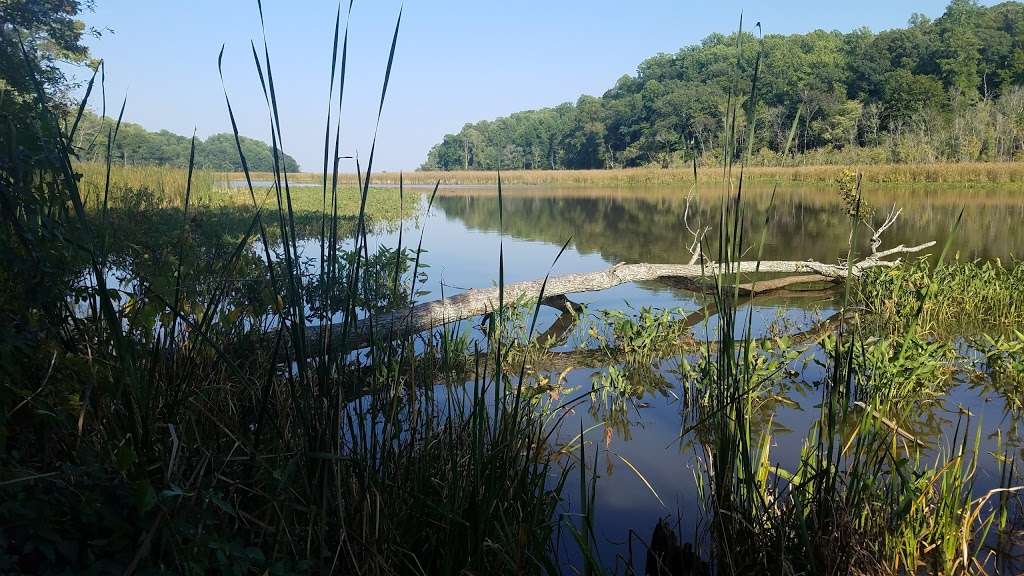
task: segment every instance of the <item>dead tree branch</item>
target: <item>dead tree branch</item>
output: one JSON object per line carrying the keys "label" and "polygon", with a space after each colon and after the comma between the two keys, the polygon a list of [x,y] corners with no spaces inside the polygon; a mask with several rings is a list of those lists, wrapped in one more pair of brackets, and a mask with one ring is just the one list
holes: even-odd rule
{"label": "dead tree branch", "polygon": [[[572,274],[549,278],[543,294],[545,299],[571,294],[605,290],[622,284],[663,279],[682,279],[685,287],[692,284],[697,292],[706,290],[701,284],[723,274],[751,274],[756,273],[813,275],[814,281],[843,281],[851,273],[855,278],[870,268],[896,266],[900,259],[887,260],[892,255],[915,253],[932,246],[936,242],[928,242],[917,246],[907,247],[903,245],[880,252],[875,250],[866,258],[850,265],[824,263],[812,261],[747,261],[728,264],[617,264],[603,271]],[[346,348],[352,350],[367,346],[373,340],[392,340],[433,329],[460,320],[491,313],[498,308],[499,288],[472,289],[460,294],[361,320],[349,328]],[[503,299],[505,303],[525,304],[536,301],[541,295],[542,279],[505,285]],[[322,350],[321,338],[326,331],[313,328],[307,331],[307,350]],[[335,347],[342,345],[342,325],[331,325],[330,336]],[[769,280],[743,286],[750,290]]]}

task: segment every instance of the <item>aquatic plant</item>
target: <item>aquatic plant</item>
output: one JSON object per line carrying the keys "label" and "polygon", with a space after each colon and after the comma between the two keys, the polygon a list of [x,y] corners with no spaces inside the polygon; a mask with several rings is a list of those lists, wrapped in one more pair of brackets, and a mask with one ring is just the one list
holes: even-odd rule
{"label": "aquatic plant", "polygon": [[[937,267],[925,257],[910,264],[889,269],[868,271],[855,285],[852,295],[855,305],[864,307],[870,314],[870,321],[887,333],[899,335],[913,318],[921,331],[938,335],[947,335],[954,332],[965,335],[975,332],[1007,328],[1024,323],[1024,265],[1016,261],[1005,263],[999,260],[980,262],[955,259]],[[919,312],[916,305],[921,295],[929,286],[935,287]]]}
{"label": "aquatic plant", "polygon": [[[806,439],[798,464],[789,470],[771,462],[772,427],[753,424],[772,416],[757,413],[764,403],[765,379],[750,352],[755,342],[728,297],[720,297],[716,349],[708,348],[709,361],[697,375],[698,385],[708,390],[706,400],[699,404],[695,423],[683,431],[695,434],[703,451],[700,489],[706,512],[712,521],[703,554],[724,573],[912,573],[922,569],[945,574],[974,573],[987,567],[993,558],[990,535],[1003,529],[1008,502],[999,496],[1019,490],[1005,475],[999,488],[979,497],[973,496],[980,430],[962,422],[949,449],[928,462],[916,442],[884,415],[936,396],[950,372],[948,344],[925,341],[914,333],[890,340],[865,337],[850,324],[820,342],[828,357],[818,417]],[[735,247],[718,254],[725,262]],[[967,443],[973,429],[973,449]]]}
{"label": "aquatic plant", "polygon": [[[733,201],[722,202],[716,261],[726,272],[717,278],[713,296],[718,317],[696,380],[707,396],[699,405],[695,423],[685,428],[681,435],[696,434],[701,452],[697,487],[710,525],[700,552],[723,574],[915,573],[923,569],[942,574],[974,573],[988,566],[989,530],[997,524],[1003,530],[1007,503],[999,495],[1019,490],[1004,473],[1001,487],[979,498],[972,497],[980,430],[974,431],[974,448],[968,448],[969,421],[960,422],[948,452],[937,454],[935,463],[926,463],[917,445],[899,447],[900,429],[882,414],[898,402],[934,395],[946,370],[942,359],[948,356],[946,345],[928,341],[921,335],[922,315],[940,285],[933,277],[905,301],[901,337],[875,340],[846,318],[851,303],[849,284],[841,303],[839,328],[821,342],[827,353],[818,416],[806,438],[798,464],[787,470],[771,461],[772,427],[752,425],[766,383],[750,350],[755,346],[749,313],[741,314],[736,306],[740,273],[729,271],[738,254],[761,251],[757,240],[750,246],[740,224],[745,216],[741,199],[745,172],[741,166]],[[863,221],[858,200],[851,203],[850,254]],[[937,265],[940,275],[948,241]],[[732,166],[727,160],[723,170],[728,177]]]}
{"label": "aquatic plant", "polygon": [[618,348],[618,352],[628,365],[635,366],[649,365],[657,358],[663,357],[667,349],[677,349],[682,340],[688,337],[690,326],[683,319],[691,316],[681,311],[657,310],[644,306],[635,314],[629,314],[620,310],[603,310],[599,312],[600,320],[610,329],[611,341],[603,337],[596,330],[592,333],[599,338],[601,346]]}
{"label": "aquatic plant", "polygon": [[987,377],[992,387],[1002,395],[1007,405],[1018,411],[1024,409],[1024,333],[1015,329],[1012,335],[1000,335],[995,337],[985,334],[978,338],[972,340],[971,345],[983,355],[982,370]]}
{"label": "aquatic plant", "polygon": [[905,338],[885,337],[860,337],[843,350],[836,349],[836,337],[829,337],[821,343],[827,354],[829,363],[848,362],[851,381],[857,385],[853,396],[859,401],[894,408],[905,405],[908,401],[917,403],[939,398],[946,390],[947,384],[955,369],[956,352],[947,341],[927,341],[918,336]]}

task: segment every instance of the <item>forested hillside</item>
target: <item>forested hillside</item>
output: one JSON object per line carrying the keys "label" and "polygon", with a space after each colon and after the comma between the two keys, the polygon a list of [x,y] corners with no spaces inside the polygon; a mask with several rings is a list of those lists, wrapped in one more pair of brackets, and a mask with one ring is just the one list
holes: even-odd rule
{"label": "forested hillside", "polygon": [[[641,62],[634,76],[626,75],[600,97],[583,95],[575,102],[465,125],[457,134],[449,134],[430,150],[424,169],[583,169],[651,165],[669,166],[689,162],[694,154],[705,164],[719,160],[727,100],[735,85],[741,101],[748,97],[756,59],[763,48],[757,92],[752,162],[760,164],[801,163],[807,164],[1014,160],[1024,155],[1024,4],[1010,1],[986,8],[971,0],[953,0],[941,17],[933,20],[919,14],[911,16],[907,27],[875,33],[863,27],[848,33],[820,30],[798,35],[765,35],[762,42],[755,33],[714,34],[673,54],[660,54]],[[745,151],[748,129],[736,127]]]}
{"label": "forested hillside", "polygon": [[[119,128],[112,155],[114,161],[120,164],[135,165],[159,165],[183,167],[188,164],[191,138],[167,131],[151,132],[137,124],[123,122]],[[227,133],[218,133],[204,139],[196,139],[195,167],[221,171],[242,171],[234,135]],[[96,115],[86,111],[74,143],[82,161],[105,161],[106,155],[106,131],[114,125],[110,118],[102,120]],[[272,147],[261,141],[241,136],[241,146],[251,171],[272,171],[274,167]],[[281,154],[278,159],[289,172],[297,172],[300,165],[288,154]]]}

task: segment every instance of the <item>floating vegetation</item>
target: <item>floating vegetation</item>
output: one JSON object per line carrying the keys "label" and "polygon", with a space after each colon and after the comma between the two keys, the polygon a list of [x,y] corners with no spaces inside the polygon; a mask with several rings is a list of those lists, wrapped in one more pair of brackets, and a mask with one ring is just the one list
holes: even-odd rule
{"label": "floating vegetation", "polygon": [[934,291],[923,305],[916,323],[921,331],[942,335],[957,334],[968,335],[973,331],[1010,328],[1024,324],[1024,264],[1015,260],[1008,263],[996,260],[982,262],[954,260],[936,268],[927,258],[888,269],[869,270],[855,285],[853,297],[856,304],[865,308],[871,315],[871,321],[878,322],[879,328],[892,334],[899,334],[916,314],[919,300],[930,285],[934,284]]}
{"label": "floating vegetation", "polygon": [[918,402],[937,399],[943,394],[955,369],[956,353],[953,347],[944,341],[929,342],[919,337],[869,337],[855,340],[851,346],[840,351],[841,357],[830,356],[837,351],[835,337],[831,336],[823,342],[823,347],[830,355],[829,362],[841,362],[848,358],[850,363],[851,377],[857,384],[855,395],[858,401],[874,405],[897,408],[909,401]]}
{"label": "floating vegetation", "polygon": [[1024,332],[1015,329],[1011,335],[1001,335],[994,337],[987,334],[973,340],[971,345],[983,355],[983,369],[993,388],[1001,394],[1009,406],[1018,411],[1024,410]]}
{"label": "floating vegetation", "polygon": [[685,320],[692,316],[681,311],[657,310],[650,307],[642,307],[638,313],[632,314],[619,310],[603,310],[599,312],[599,317],[610,333],[611,339],[603,335],[604,331],[591,326],[590,334],[601,347],[617,349],[617,356],[621,357],[627,365],[634,366],[650,365],[657,359],[665,357],[670,349],[674,354],[681,347],[693,342],[690,332],[690,323]]}

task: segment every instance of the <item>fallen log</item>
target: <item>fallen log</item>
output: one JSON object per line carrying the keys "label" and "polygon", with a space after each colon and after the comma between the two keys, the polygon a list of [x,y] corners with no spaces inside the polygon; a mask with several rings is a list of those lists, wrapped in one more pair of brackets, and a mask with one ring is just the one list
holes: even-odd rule
{"label": "fallen log", "polygon": [[[536,302],[541,296],[545,299],[579,293],[605,290],[622,284],[671,278],[686,280],[697,291],[706,291],[707,281],[725,274],[748,274],[759,273],[808,275],[800,281],[843,281],[849,275],[858,276],[870,268],[896,266],[900,259],[887,260],[892,256],[917,252],[933,246],[936,242],[928,242],[917,246],[907,247],[903,245],[879,252],[874,245],[871,255],[857,262],[830,264],[812,261],[746,261],[724,265],[715,263],[665,264],[617,264],[603,271],[572,274],[550,278],[545,285],[543,279],[506,285],[502,294],[497,287],[469,290],[460,294],[363,319],[349,325],[311,326],[306,329],[306,349],[312,353],[340,349],[353,350],[365,347],[374,341],[388,341],[430,330],[457,321],[492,313],[498,308],[500,297],[506,305]],[[757,292],[758,282],[741,285],[741,293]]]}

